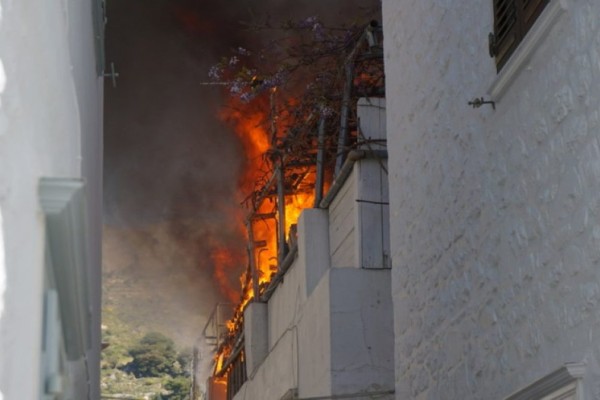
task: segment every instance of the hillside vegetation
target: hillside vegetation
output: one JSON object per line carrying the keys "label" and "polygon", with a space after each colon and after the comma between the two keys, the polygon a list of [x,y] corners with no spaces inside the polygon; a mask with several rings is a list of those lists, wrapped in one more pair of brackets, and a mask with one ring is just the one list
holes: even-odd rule
{"label": "hillside vegetation", "polygon": [[178,349],[172,339],[158,332],[143,332],[131,328],[119,318],[110,307],[105,307],[103,319],[103,343],[109,345],[102,351],[101,372],[101,382],[102,394],[104,398],[114,398],[148,400],[190,400],[191,376],[190,378],[191,351],[187,349]]}

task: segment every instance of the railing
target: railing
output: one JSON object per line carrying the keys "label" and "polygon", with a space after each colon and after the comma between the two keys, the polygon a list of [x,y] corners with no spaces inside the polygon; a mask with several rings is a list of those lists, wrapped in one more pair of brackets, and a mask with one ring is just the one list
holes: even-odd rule
{"label": "railing", "polygon": [[217,350],[226,338],[227,330],[227,322],[232,316],[232,304],[228,303],[217,303],[213,309],[203,329],[202,334],[208,344],[214,346]]}
{"label": "railing", "polygon": [[247,376],[245,358],[245,354],[242,350],[230,365],[227,374],[227,400],[232,400],[237,393],[246,381],[247,380]]}

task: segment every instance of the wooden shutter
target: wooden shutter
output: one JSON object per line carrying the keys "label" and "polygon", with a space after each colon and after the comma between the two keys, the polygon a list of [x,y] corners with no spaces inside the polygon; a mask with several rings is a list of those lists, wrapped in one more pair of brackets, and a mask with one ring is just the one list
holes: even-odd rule
{"label": "wooden shutter", "polygon": [[497,69],[500,70],[526,34],[549,1],[550,0],[493,0],[494,24],[494,31],[490,36],[490,55],[496,58]]}
{"label": "wooden shutter", "polygon": [[517,13],[517,7],[516,0],[493,0],[494,10],[494,32],[490,39],[490,54],[496,57],[496,62],[499,69],[515,47],[518,40],[517,32],[518,28]]}
{"label": "wooden shutter", "polygon": [[523,37],[531,27],[549,1],[550,0],[520,0],[523,16],[523,26],[524,30]]}

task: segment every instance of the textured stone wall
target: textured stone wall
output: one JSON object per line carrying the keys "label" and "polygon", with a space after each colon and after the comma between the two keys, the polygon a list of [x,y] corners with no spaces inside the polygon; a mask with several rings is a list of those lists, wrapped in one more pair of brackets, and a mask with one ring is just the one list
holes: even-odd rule
{"label": "textured stone wall", "polygon": [[397,399],[501,399],[569,361],[585,361],[588,375],[584,379],[586,398],[600,398],[600,264],[600,3],[596,0],[561,0],[566,8],[497,102],[495,111],[488,106],[472,110],[467,101],[485,95],[496,78],[495,64],[488,54],[487,34],[492,30],[492,1],[452,0],[383,0],[387,88],[390,207]]}

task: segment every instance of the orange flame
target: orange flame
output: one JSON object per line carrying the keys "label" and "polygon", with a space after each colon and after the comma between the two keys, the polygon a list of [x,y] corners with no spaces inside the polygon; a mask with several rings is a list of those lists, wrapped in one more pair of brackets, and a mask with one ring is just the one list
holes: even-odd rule
{"label": "orange flame", "polygon": [[234,127],[234,131],[240,140],[244,149],[246,160],[245,166],[238,183],[240,194],[246,194],[250,192],[254,189],[253,185],[261,176],[261,172],[265,167],[263,157],[270,148],[269,135],[264,127],[267,120],[267,114],[260,108],[252,108],[247,104],[232,101],[232,105],[222,110],[220,114],[221,119]]}
{"label": "orange flame", "polygon": [[226,297],[228,301],[234,304],[239,300],[239,293],[237,289],[231,286],[228,276],[229,275],[228,271],[234,271],[241,265],[232,252],[227,248],[219,246],[213,246],[210,254],[210,258],[214,266],[214,276],[219,286],[220,292]]}
{"label": "orange flame", "polygon": [[[266,127],[274,128],[275,122],[268,119],[270,107],[264,102],[258,101],[251,104],[234,102],[231,107],[223,109],[220,116],[227,123],[233,127],[242,144],[246,157],[246,162],[238,184],[240,198],[260,188],[265,182],[259,180],[269,176],[272,166],[268,157],[271,147],[272,133],[281,138],[280,133],[269,132]],[[277,254],[277,235],[278,223],[276,218],[277,204],[274,198],[268,196],[259,204],[253,204],[255,214],[265,216],[250,221],[254,242],[254,253],[249,255],[254,259],[259,290],[261,293],[277,272],[278,265]],[[296,224],[302,209],[312,206],[315,193],[304,190],[293,194],[285,193],[285,230],[286,238],[290,233],[291,227]],[[240,301],[234,312],[234,316],[227,324],[230,338],[234,337],[243,324],[243,312],[247,304],[260,293],[254,293],[252,278],[247,272],[240,277],[242,289]],[[217,247],[213,259],[216,265],[228,266],[235,258],[228,255],[229,249]],[[232,351],[231,344],[225,344],[216,356],[216,371],[220,371],[224,361]],[[235,292],[229,287],[224,287],[224,280],[220,278],[219,272],[214,274],[225,293],[232,299]],[[246,228],[240,217],[240,229]]]}

